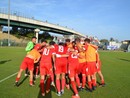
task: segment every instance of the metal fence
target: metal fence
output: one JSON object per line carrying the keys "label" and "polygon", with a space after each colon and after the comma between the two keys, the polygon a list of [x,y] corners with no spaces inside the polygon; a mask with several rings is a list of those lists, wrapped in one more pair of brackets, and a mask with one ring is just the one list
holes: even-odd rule
{"label": "metal fence", "polygon": [[[28,44],[26,43],[21,43],[23,42],[19,43],[21,42],[15,42],[17,41],[10,40],[9,42],[9,46],[13,46],[24,47]],[[8,46],[8,39],[3,39],[1,41],[0,39],[0,44],[1,48],[3,46]]]}

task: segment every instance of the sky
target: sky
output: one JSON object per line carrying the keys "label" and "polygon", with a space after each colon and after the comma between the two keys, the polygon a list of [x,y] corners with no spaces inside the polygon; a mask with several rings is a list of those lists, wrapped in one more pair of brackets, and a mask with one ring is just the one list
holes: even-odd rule
{"label": "sky", "polygon": [[[39,20],[46,21],[46,20],[51,23],[58,24],[62,26],[66,26],[85,35],[91,36],[95,36],[99,38],[100,39],[106,39],[110,40],[111,37],[120,41],[126,40],[130,40],[130,0],[10,0],[10,7],[11,11],[16,11],[24,14],[30,17],[34,17],[34,18]],[[3,9],[8,9],[8,0],[0,0],[0,8]]]}

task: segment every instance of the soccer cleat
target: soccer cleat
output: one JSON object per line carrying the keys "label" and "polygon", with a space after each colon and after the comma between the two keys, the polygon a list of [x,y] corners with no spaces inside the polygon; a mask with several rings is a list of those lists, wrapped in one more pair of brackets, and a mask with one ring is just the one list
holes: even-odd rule
{"label": "soccer cleat", "polygon": [[51,84],[54,88],[55,86],[55,84],[52,80]]}
{"label": "soccer cleat", "polygon": [[104,87],[107,85],[104,83],[101,84],[103,88]]}
{"label": "soccer cleat", "polygon": [[86,91],[90,92],[94,91],[92,89],[87,89]]}
{"label": "soccer cleat", "polygon": [[78,91],[83,91],[83,89],[84,88],[80,87],[79,86]]}
{"label": "soccer cleat", "polygon": [[25,73],[25,77],[28,77],[28,74]]}
{"label": "soccer cleat", "polygon": [[61,92],[59,92],[58,91],[57,96],[61,96]]}
{"label": "soccer cleat", "polygon": [[61,90],[61,94],[64,94],[64,90]]}
{"label": "soccer cleat", "polygon": [[80,96],[73,95],[72,98],[80,98]]}
{"label": "soccer cleat", "polygon": [[96,90],[96,86],[94,86],[93,85],[92,90]]}
{"label": "soccer cleat", "polygon": [[19,86],[18,82],[14,82],[16,83],[13,85],[18,87]]}

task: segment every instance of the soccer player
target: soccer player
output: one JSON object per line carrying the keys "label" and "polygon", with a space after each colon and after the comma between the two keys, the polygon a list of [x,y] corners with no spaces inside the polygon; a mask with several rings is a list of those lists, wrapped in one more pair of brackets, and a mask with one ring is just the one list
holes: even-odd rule
{"label": "soccer player", "polygon": [[[31,40],[32,41],[29,41],[25,49],[26,52],[28,53],[33,49],[35,44],[36,44],[36,39],[37,39],[34,35]],[[25,72],[25,76],[28,76],[28,69],[26,69]]]}
{"label": "soccer player", "polygon": [[[47,43],[47,41],[43,39],[42,38],[41,43],[37,43],[35,46],[35,47],[38,46],[41,48],[38,50],[41,55],[42,50],[43,52],[43,47],[45,47]],[[37,77],[38,79],[39,69],[39,62],[38,62],[34,64],[34,73],[33,71],[34,75],[34,81]]]}
{"label": "soccer player", "polygon": [[54,62],[55,54],[54,48],[49,48],[51,47],[51,43],[50,41],[49,46],[44,47],[43,50],[40,62],[40,77],[41,75],[40,83],[40,87],[42,96],[45,96],[45,86],[44,88],[45,77],[47,74],[47,81],[46,84],[47,82],[46,88],[46,92],[47,94],[50,90],[51,79],[52,69],[53,71],[52,66],[52,58]]}
{"label": "soccer player", "polygon": [[99,54],[96,50],[96,65],[97,71],[96,71],[100,78],[101,82],[101,86],[105,86],[105,83],[103,75],[101,71],[101,63],[99,55]]}
{"label": "soccer player", "polygon": [[31,41],[29,41],[25,49],[26,52],[28,53],[33,49],[35,44],[36,44],[36,39],[38,39],[34,36],[33,36]]}
{"label": "soccer player", "polygon": [[[60,96],[62,96],[60,95],[64,93],[65,81],[65,75],[67,71],[67,57],[57,57],[57,55],[62,55],[67,54],[67,49],[64,45],[63,43],[58,43],[60,44],[56,46],[55,44],[56,57],[55,62],[55,67],[56,81],[57,95]],[[61,80],[61,84],[60,81],[60,79]],[[61,75],[61,79],[60,78]]]}
{"label": "soccer player", "polygon": [[[71,52],[69,51],[73,50],[74,46],[75,46],[75,42],[74,41],[71,43],[70,39],[66,39],[65,42],[65,47],[66,47],[68,52]],[[68,62],[67,65],[67,73],[65,74],[66,84],[67,85],[65,85],[67,89],[70,89],[70,82],[68,74]]]}
{"label": "soccer player", "polygon": [[86,72],[88,80],[88,85],[89,89],[88,89],[91,93],[93,89],[94,90],[96,88],[96,84],[95,80],[96,82],[95,78],[96,66],[96,54],[97,46],[95,46],[91,44],[90,43],[90,39],[87,38],[83,41],[85,41],[85,48],[86,50],[85,51],[87,64],[86,68]]}
{"label": "soccer player", "polygon": [[29,85],[32,86],[33,86],[33,73],[34,67],[34,63],[37,63],[39,60],[41,55],[40,54],[38,51],[38,49],[41,47],[37,46],[35,47],[34,48],[34,49],[29,52],[26,56],[22,62],[21,67],[20,65],[20,69],[17,75],[15,83],[15,86],[19,86],[18,82],[19,82],[21,75],[24,69],[25,70],[27,67],[30,73],[30,77],[29,81],[30,81]]}
{"label": "soccer player", "polygon": [[[85,53],[84,46],[85,45],[81,44],[81,42],[80,38],[76,38],[75,41],[76,44],[75,49],[76,47],[79,53],[79,54],[78,58],[79,62],[78,70],[76,74],[76,82],[78,86],[78,90],[80,91],[84,89],[85,88],[86,80],[86,69],[85,71],[86,64],[86,60],[85,55],[86,57]],[[79,75],[82,74],[82,86],[80,83]],[[81,77],[80,76],[80,78],[81,78]]]}
{"label": "soccer player", "polygon": [[80,98],[79,94],[78,93],[78,92],[75,81],[75,77],[78,70],[79,63],[78,58],[78,52],[74,50],[72,53],[72,50],[69,54],[68,61],[69,65],[68,72],[69,70],[68,74],[69,72],[69,76],[71,83],[71,84],[74,94],[72,97],[73,98]]}

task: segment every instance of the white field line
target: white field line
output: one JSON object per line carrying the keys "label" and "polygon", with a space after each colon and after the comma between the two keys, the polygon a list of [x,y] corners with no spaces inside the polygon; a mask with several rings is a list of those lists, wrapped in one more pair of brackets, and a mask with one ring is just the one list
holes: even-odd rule
{"label": "white field line", "polygon": [[5,79],[0,80],[0,83],[12,77],[18,73],[19,72],[17,72],[13,74],[8,76],[9,77],[3,78]]}

